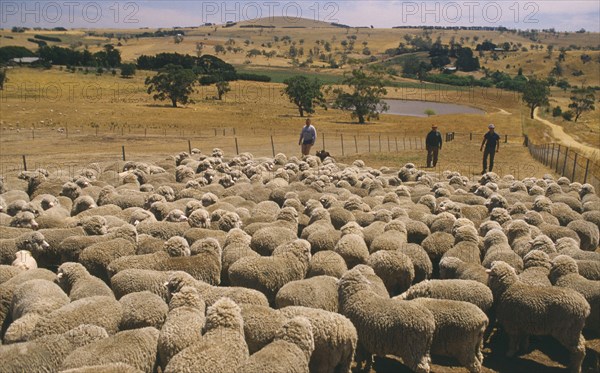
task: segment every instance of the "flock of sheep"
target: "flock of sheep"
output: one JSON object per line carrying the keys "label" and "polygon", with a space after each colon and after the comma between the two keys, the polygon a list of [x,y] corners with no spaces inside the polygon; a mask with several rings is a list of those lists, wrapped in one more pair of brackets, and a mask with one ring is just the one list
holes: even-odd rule
{"label": "flock of sheep", "polygon": [[351,368],[371,370],[374,356],[393,356],[414,372],[430,372],[430,363],[443,355],[473,373],[482,371],[484,345],[491,332],[508,335],[508,356],[527,352],[529,336],[551,336],[570,352],[570,372],[581,372],[586,349],[583,333],[600,334],[600,200],[592,186],[549,176],[521,180],[488,172],[475,182],[455,172],[427,173],[408,163],[400,169],[367,167],[360,159],[350,165],[312,156],[259,158],[247,153],[227,159],[218,148],[207,156],[196,150],[153,163],[127,162],[118,173],[113,165],[91,164],[72,178],[55,177],[42,169],[21,172],[18,180],[0,181],[0,372],[350,372]]}

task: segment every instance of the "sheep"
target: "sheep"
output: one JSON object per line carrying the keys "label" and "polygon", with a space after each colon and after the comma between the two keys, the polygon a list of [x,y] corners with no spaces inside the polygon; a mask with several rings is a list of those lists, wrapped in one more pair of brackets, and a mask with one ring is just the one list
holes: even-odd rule
{"label": "sheep", "polygon": [[491,291],[487,286],[479,282],[472,280],[451,279],[439,280],[435,279],[421,282],[412,286],[405,292],[392,299],[409,300],[420,298],[428,298],[452,300],[469,302],[479,307],[482,311],[487,313],[493,305],[494,299]]}
{"label": "sheep", "polygon": [[222,297],[226,297],[230,298],[235,302],[239,304],[245,304],[268,305],[268,300],[264,294],[256,290],[243,287],[222,287],[212,286],[204,282],[195,279],[185,272],[173,272],[168,276],[167,289],[172,293],[177,292],[182,286],[191,286],[197,289],[200,295],[207,305],[213,304]]}
{"label": "sheep", "polygon": [[501,260],[510,264],[519,274],[523,269],[523,261],[521,257],[511,249],[508,243],[508,239],[501,230],[493,229],[488,232],[484,238],[484,256],[481,263],[485,268],[490,268],[493,262]]}
{"label": "sheep", "polygon": [[200,297],[196,289],[188,286],[183,286],[178,292],[171,294],[171,298],[169,304],[169,312],[160,332],[158,340],[158,354],[160,367],[163,371],[171,358],[187,347],[201,340],[202,336],[202,332],[205,322],[205,303]]}
{"label": "sheep", "polygon": [[164,300],[159,296],[148,291],[142,291],[128,294],[120,298],[119,301],[123,310],[123,316],[119,325],[119,331],[148,327],[153,327],[160,330],[166,318],[168,311],[168,307]]}
{"label": "sheep", "polygon": [[363,236],[355,233],[347,233],[349,234],[341,233],[343,234],[332,249],[343,258],[348,268],[352,268],[357,265],[366,263],[369,256],[369,250]]}
{"label": "sheep", "polygon": [[221,298],[208,308],[204,330],[205,332],[200,341],[184,349],[173,357],[165,368],[165,373],[174,372],[211,372],[215,373],[224,372],[235,372],[249,357],[248,347],[244,339],[244,323],[239,306],[228,298]]}
{"label": "sheep", "polygon": [[313,328],[309,320],[303,317],[294,317],[290,321],[286,322],[278,332],[272,342],[246,360],[236,371],[248,373],[258,372],[273,373],[282,371],[309,372],[309,360],[315,348],[313,333]]}
{"label": "sheep", "polygon": [[489,322],[488,318],[484,312],[476,306],[470,303],[461,301],[424,298],[420,298],[410,301],[426,308],[433,314],[435,321],[435,330],[431,350],[431,355],[440,355],[452,357],[471,372],[481,372],[483,361],[482,349],[484,333]]}
{"label": "sheep", "polygon": [[337,312],[338,308],[337,283],[337,279],[329,276],[317,276],[317,277],[289,282],[279,289],[275,298],[275,304],[276,308],[281,308],[289,306],[302,306],[321,309],[333,312]]}
{"label": "sheep", "polygon": [[550,238],[545,235],[541,234],[530,240],[529,239],[526,245],[519,249],[516,249],[515,252],[524,258],[528,253],[534,250],[541,251],[549,255],[556,253],[556,249],[554,244]]}
{"label": "sheep", "polygon": [[596,281],[600,281],[600,261],[594,260],[576,260],[578,266],[578,270],[579,274],[588,279]]}
{"label": "sheep", "polygon": [[476,229],[470,225],[458,227],[455,231],[455,244],[452,248],[445,252],[442,258],[449,257],[455,257],[460,259],[465,262],[476,264],[481,264],[480,255],[481,255],[477,233]]}
{"label": "sheep", "polygon": [[86,366],[84,367],[65,370],[62,370],[61,373],[110,373],[114,372],[125,373],[142,373],[142,371],[127,364],[119,362],[115,363],[111,363],[99,365]]}
{"label": "sheep", "polygon": [[136,228],[131,225],[124,225],[108,232],[106,235],[98,236],[86,236],[73,234],[59,241],[55,249],[60,257],[60,263],[69,261],[78,262],[81,254],[86,248],[95,244],[118,238],[129,240],[133,244],[137,243],[138,235]]}
{"label": "sheep", "polygon": [[585,260],[600,261],[600,253],[581,250],[577,241],[571,238],[565,237],[557,240],[555,244],[556,251],[561,254],[567,255],[577,260]]}
{"label": "sheep", "polygon": [[232,265],[229,269],[229,278],[232,285],[244,286],[249,288],[258,290],[265,294],[271,305],[274,304],[276,293],[282,286],[291,281],[303,279],[306,275],[311,256],[310,251],[310,244],[304,240],[296,240],[277,247],[273,253],[272,257],[246,257],[239,260]]}
{"label": "sheep", "polygon": [[278,310],[265,306],[245,304],[240,304],[241,312],[244,322],[244,336],[251,356],[272,341],[277,331],[288,319]]}
{"label": "sheep", "polygon": [[487,286],[488,276],[486,270],[486,268],[476,263],[468,262],[464,262],[460,259],[455,257],[443,257],[439,263],[439,275],[440,279],[450,279],[473,280],[481,283]]}
{"label": "sheep", "polygon": [[103,281],[96,277],[89,274],[89,273],[84,266],[78,263],[70,262],[65,262],[58,268],[57,275],[57,281],[63,290],[68,294],[71,301],[74,301],[88,297],[95,296],[109,296],[114,297],[113,291]]}
{"label": "sheep", "polygon": [[96,296],[82,299],[72,302],[52,312],[45,317],[39,320],[33,332],[32,337],[38,338],[44,335],[62,333],[72,328],[82,324],[90,324],[102,327],[111,335],[117,332],[119,323],[122,316],[122,309],[120,304],[112,297]]}
{"label": "sheep", "polygon": [[250,246],[252,249],[262,255],[267,256],[272,254],[277,247],[283,244],[294,241],[297,237],[297,232],[287,228],[283,227],[272,226],[263,228],[255,232],[251,239]]}
{"label": "sheep", "polygon": [[85,345],[108,337],[106,331],[100,327],[91,325],[81,325],[64,333],[45,336],[35,340],[7,345],[0,346],[0,359],[3,363],[0,371],[5,372],[30,372],[34,373],[43,372],[55,372],[59,371],[65,358],[76,349]]}
{"label": "sheep", "polygon": [[5,264],[11,264],[15,259],[16,253],[21,250],[26,250],[32,253],[39,253],[48,248],[49,244],[46,242],[43,234],[39,232],[29,232],[21,235],[16,238],[10,239],[0,239],[0,263]]}
{"label": "sheep", "polygon": [[24,270],[23,268],[10,265],[0,265],[0,284],[4,283]]}
{"label": "sheep", "polygon": [[[88,210],[98,208],[98,207],[95,201],[91,196],[86,195],[82,196],[76,198],[73,202],[72,207],[70,213],[71,216],[77,216],[81,213]],[[111,205],[104,205],[107,206],[113,206],[120,210],[117,206]]]}
{"label": "sheep", "polygon": [[586,279],[578,273],[578,269],[577,262],[573,259],[565,255],[558,255],[552,261],[552,266],[549,272],[549,278],[552,285],[563,288],[573,289],[582,295],[590,305],[590,313],[588,318],[586,319],[584,328],[600,332],[600,281],[594,281]]}
{"label": "sheep", "polygon": [[415,275],[414,270],[414,266],[411,260],[408,256],[397,250],[392,251],[386,250],[382,250],[371,254],[366,264],[373,268],[376,275],[382,279],[390,295],[396,295],[401,293],[408,289],[413,281]]}
{"label": "sheep", "polygon": [[580,248],[585,251],[595,251],[598,247],[600,238],[599,227],[593,223],[583,220],[574,220],[567,224],[567,228],[573,230],[579,236],[580,242]]}
{"label": "sheep", "polygon": [[590,314],[590,307],[585,298],[573,290],[554,287],[533,287],[520,282],[514,269],[504,262],[495,262],[489,271],[490,276],[489,283],[497,303],[496,316],[498,321],[509,337],[509,347],[506,356],[512,356],[520,350],[527,348],[529,335],[551,335],[563,345],[570,352],[571,358],[569,366],[571,372],[581,372],[581,367],[585,354],[585,341],[581,333],[586,319]]}
{"label": "sheep", "polygon": [[402,245],[407,243],[407,233],[405,224],[402,220],[396,219],[398,220],[393,220],[385,225],[383,233],[374,238],[369,247],[369,252],[372,254],[380,250],[398,250]]}
{"label": "sheep", "polygon": [[29,339],[38,321],[43,317],[55,310],[69,303],[69,298],[58,286],[47,280],[39,279],[34,279],[25,282],[17,286],[14,290],[11,306],[12,318],[13,321],[8,328],[4,336],[4,343],[6,344],[25,341]]}
{"label": "sheep", "polygon": [[168,290],[164,285],[169,279],[169,277],[175,272],[165,272],[152,270],[134,269],[126,269],[114,275],[111,279],[111,288],[114,293],[115,298],[118,299],[130,293],[145,291],[148,291],[159,296],[166,301],[168,300]]}
{"label": "sheep", "polygon": [[112,336],[88,344],[75,350],[63,361],[62,368],[64,370],[73,369],[88,366],[116,363],[124,363],[130,366],[145,372],[152,372],[155,368],[157,353],[156,347],[159,333],[159,331],[151,327],[122,331]]}
{"label": "sheep", "polygon": [[15,259],[11,265],[19,268],[25,270],[34,269],[38,268],[36,260],[32,256],[31,252],[27,250],[19,250],[15,255]]}
{"label": "sheep", "polygon": [[[136,227],[138,234],[147,234],[152,236],[166,241],[170,238],[177,236],[184,236],[185,233],[190,227],[186,220],[178,222],[164,221],[154,221],[147,219],[138,224]],[[182,212],[182,216],[184,216]]]}
{"label": "sheep", "polygon": [[313,255],[312,255],[306,277],[307,278],[318,276],[331,276],[339,279],[348,269],[348,268],[344,259],[341,255],[336,252],[327,250],[325,251],[321,251]]}
{"label": "sheep", "polygon": [[426,238],[422,243],[422,247],[427,253],[431,261],[435,266],[446,252],[451,249],[454,244],[455,239],[451,234],[444,232],[435,232]]}
{"label": "sheep", "polygon": [[344,316],[334,312],[330,312],[318,309],[294,306],[280,309],[281,314],[289,318],[299,316],[306,317],[310,322],[312,326],[315,346],[315,350],[311,356],[309,366],[311,372],[320,372],[327,373],[340,372],[349,373],[351,364],[355,353],[358,338],[356,329],[350,320]]}
{"label": "sheep", "polygon": [[82,265],[84,265],[91,275],[98,277],[103,280],[107,281],[110,277],[107,270],[110,263],[117,258],[130,255],[134,255],[136,251],[135,245],[131,241],[121,238],[117,238],[107,241],[97,243],[86,248],[82,251],[79,259]]}
{"label": "sheep", "polygon": [[186,240],[181,237],[175,236],[163,243],[162,250],[150,254],[140,255],[135,255],[123,256],[111,261],[108,267],[108,272],[111,277],[120,271],[133,268],[140,269],[163,270],[163,262],[167,261],[169,258],[182,257],[189,257],[191,253],[189,246]]}
{"label": "sheep", "polygon": [[551,265],[549,255],[543,251],[537,250],[531,250],[524,258],[524,271],[519,274],[519,278],[523,283],[536,286],[550,286],[552,285],[548,277]]}
{"label": "sheep", "polygon": [[369,281],[355,268],[343,275],[339,282],[339,292],[340,312],[352,322],[356,328],[358,337],[357,360],[359,368],[366,359],[366,371],[370,369],[372,355],[393,355],[402,359],[405,365],[415,372],[429,372],[430,350],[435,330],[435,321],[432,313],[424,307],[410,302],[403,302],[384,298],[375,294],[369,285]]}

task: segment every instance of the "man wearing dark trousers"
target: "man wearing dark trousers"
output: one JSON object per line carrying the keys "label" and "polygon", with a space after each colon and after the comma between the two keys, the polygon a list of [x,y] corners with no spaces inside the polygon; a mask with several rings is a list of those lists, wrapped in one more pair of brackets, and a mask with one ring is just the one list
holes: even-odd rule
{"label": "man wearing dark trousers", "polygon": [[[483,168],[482,175],[488,171],[487,165],[488,159],[489,156],[489,172],[493,171],[495,153],[499,152],[500,142],[500,137],[495,131],[495,127],[493,123],[488,126],[489,131],[484,135],[483,141],[480,148],[480,151],[484,151],[483,158]],[[483,150],[485,145],[485,151]]]}
{"label": "man wearing dark trousers", "polygon": [[438,159],[438,153],[442,148],[442,138],[441,134],[437,129],[437,125],[432,125],[432,130],[428,134],[426,138],[427,162],[427,167],[435,167],[437,163]]}

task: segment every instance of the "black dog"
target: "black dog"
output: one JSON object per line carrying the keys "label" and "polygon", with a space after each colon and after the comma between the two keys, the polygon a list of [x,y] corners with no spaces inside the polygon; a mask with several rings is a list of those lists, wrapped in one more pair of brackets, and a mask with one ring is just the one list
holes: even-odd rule
{"label": "black dog", "polygon": [[330,153],[324,150],[320,150],[316,152],[316,156],[320,158],[322,162],[323,161],[326,159],[326,158],[331,156]]}

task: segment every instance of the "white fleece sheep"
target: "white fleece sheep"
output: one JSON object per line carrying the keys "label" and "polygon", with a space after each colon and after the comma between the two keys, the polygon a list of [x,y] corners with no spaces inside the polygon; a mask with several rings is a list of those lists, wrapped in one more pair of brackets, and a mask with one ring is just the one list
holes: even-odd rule
{"label": "white fleece sheep", "polygon": [[188,286],[184,286],[177,292],[170,295],[169,312],[160,332],[158,340],[158,350],[159,364],[163,370],[171,359],[175,355],[187,347],[201,340],[202,336],[202,332],[205,322],[205,303],[200,297],[196,289]]}
{"label": "white fleece sheep", "polygon": [[321,309],[333,312],[338,312],[337,278],[326,276],[318,276],[290,282],[279,289],[275,298],[275,304],[276,308],[281,308],[289,306],[301,306]]}
{"label": "white fleece sheep", "polygon": [[571,359],[569,367],[571,372],[576,373],[581,372],[581,367],[585,354],[585,341],[581,333],[586,319],[590,313],[590,307],[585,298],[573,290],[554,287],[532,287],[521,282],[512,267],[503,262],[495,262],[489,271],[490,275],[489,282],[497,305],[496,312],[497,320],[509,337],[509,346],[507,355],[512,356],[519,351],[527,349],[529,335],[551,335],[570,351]]}
{"label": "white fleece sheep", "polygon": [[232,265],[229,269],[229,278],[232,285],[243,286],[260,291],[266,295],[271,304],[274,304],[276,294],[279,289],[289,282],[303,279],[306,275],[311,257],[310,250],[310,244],[304,240],[297,240],[280,246],[274,251],[272,257],[246,257],[239,260]]}
{"label": "white fleece sheep", "polygon": [[310,357],[315,348],[313,333],[313,329],[310,321],[303,317],[294,317],[283,325],[276,335],[273,341],[262,349],[254,354],[241,365],[236,371],[242,373],[252,373],[256,372],[273,373],[284,371],[289,372],[308,373]]}
{"label": "white fleece sheep", "polygon": [[173,372],[184,373],[214,373],[235,372],[249,357],[248,347],[244,339],[243,321],[239,306],[228,298],[221,298],[207,309],[206,323],[204,328],[205,332],[200,341],[184,349],[173,357],[165,368],[165,373]]}
{"label": "white fleece sheep", "polygon": [[565,255],[558,255],[552,261],[552,266],[550,270],[549,277],[552,285],[575,290],[583,296],[589,304],[591,309],[589,317],[586,319],[585,328],[600,332],[600,281],[594,281],[586,279],[578,273],[578,266],[575,260]]}
{"label": "white fleece sheep", "polygon": [[489,322],[488,318],[484,312],[476,306],[467,302],[426,298],[419,298],[411,301],[425,307],[433,314],[435,321],[435,331],[431,348],[431,354],[451,357],[457,359],[460,365],[464,366],[472,373],[481,372],[483,361],[483,352],[482,354],[484,332]]}
{"label": "white fleece sheep", "polygon": [[435,322],[432,313],[425,307],[409,302],[387,299],[377,295],[371,288],[367,279],[355,268],[347,272],[339,281],[339,290],[340,312],[351,320],[357,329],[358,337],[358,350],[361,354],[356,359],[360,366],[362,362],[366,361],[366,370],[370,369],[372,355],[393,355],[402,359],[405,365],[416,372],[429,372],[430,350],[435,330]]}

